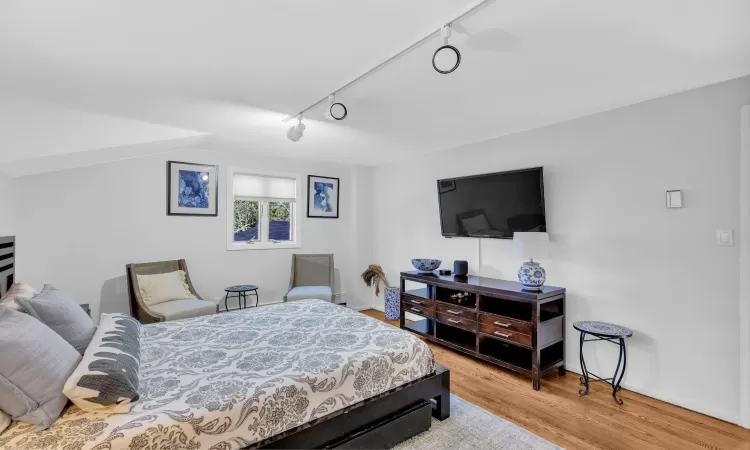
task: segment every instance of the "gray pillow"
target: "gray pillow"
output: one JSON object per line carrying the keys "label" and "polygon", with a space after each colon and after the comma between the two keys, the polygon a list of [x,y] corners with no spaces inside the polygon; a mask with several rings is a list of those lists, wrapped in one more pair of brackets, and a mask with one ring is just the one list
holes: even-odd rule
{"label": "gray pillow", "polygon": [[30,298],[15,297],[15,300],[31,315],[52,329],[68,342],[82,355],[85,351],[96,329],[92,320],[81,307],[68,295],[50,285],[44,285],[42,291]]}
{"label": "gray pillow", "polygon": [[37,425],[39,430],[48,428],[57,418],[68,401],[62,391],[67,378],[72,374],[81,359],[81,355],[67,342],[55,332],[32,316],[4,307],[0,307],[0,386],[0,409],[19,421]]}

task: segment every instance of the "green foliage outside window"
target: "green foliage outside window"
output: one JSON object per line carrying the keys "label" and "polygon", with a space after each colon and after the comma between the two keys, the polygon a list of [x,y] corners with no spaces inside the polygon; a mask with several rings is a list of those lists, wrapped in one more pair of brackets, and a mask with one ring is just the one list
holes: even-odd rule
{"label": "green foliage outside window", "polygon": [[[241,232],[258,226],[260,217],[259,212],[259,201],[234,200],[234,233]],[[291,204],[287,202],[268,202],[269,214],[269,221],[290,221],[290,214]]]}
{"label": "green foliage outside window", "polygon": [[269,221],[283,221],[288,222],[290,219],[290,203],[286,202],[269,202]]}
{"label": "green foliage outside window", "polygon": [[259,207],[259,202],[255,201],[235,200],[234,203],[234,233],[245,231],[251,228],[258,226],[259,216],[258,205]]}

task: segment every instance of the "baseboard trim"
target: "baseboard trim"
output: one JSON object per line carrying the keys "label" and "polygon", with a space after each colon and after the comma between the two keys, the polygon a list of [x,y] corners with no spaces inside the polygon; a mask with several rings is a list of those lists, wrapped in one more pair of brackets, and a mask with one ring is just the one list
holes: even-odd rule
{"label": "baseboard trim", "polygon": [[372,309],[372,307],[368,305],[363,306],[355,305],[347,305],[347,308],[357,311],[361,311],[365,310]]}

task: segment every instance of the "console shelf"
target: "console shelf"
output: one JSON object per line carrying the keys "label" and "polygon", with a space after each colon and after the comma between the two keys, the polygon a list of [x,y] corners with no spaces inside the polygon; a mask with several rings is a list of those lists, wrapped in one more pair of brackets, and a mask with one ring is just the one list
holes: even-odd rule
{"label": "console shelf", "polygon": [[[564,330],[565,288],[546,286],[539,292],[525,291],[519,283],[503,280],[472,276],[467,277],[445,276],[415,272],[402,272],[400,281],[402,297],[400,319],[400,327],[418,334],[428,340],[499,366],[531,376],[534,390],[540,389],[540,378],[556,369],[564,375]],[[424,284],[424,288],[405,291],[406,280]],[[405,323],[405,312],[421,316],[421,320]],[[460,302],[450,297],[458,293],[471,294]]]}
{"label": "console shelf", "polygon": [[422,320],[414,321],[410,323],[401,328],[403,328],[421,335],[428,336],[434,336],[434,321],[430,319],[424,319]]}

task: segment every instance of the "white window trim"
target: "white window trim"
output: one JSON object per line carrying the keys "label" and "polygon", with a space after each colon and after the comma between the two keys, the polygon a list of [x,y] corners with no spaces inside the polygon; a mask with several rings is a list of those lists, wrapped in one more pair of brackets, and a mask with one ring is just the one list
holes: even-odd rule
{"label": "white window trim", "polygon": [[[300,202],[306,201],[303,190],[302,176],[298,174],[250,169],[244,169],[236,167],[229,167],[226,179],[226,216],[227,238],[226,242],[228,251],[251,250],[290,249],[301,247],[301,227],[300,212],[303,208]],[[294,240],[290,242],[281,242],[277,243],[265,242],[257,242],[252,244],[241,242],[234,242],[234,195],[233,182],[235,173],[264,176],[272,176],[287,178],[294,178],[296,182],[296,194],[295,205],[292,209],[291,219],[292,231],[294,236]],[[253,199],[265,202],[269,199]],[[262,234],[268,231],[261,229]],[[267,211],[262,212],[267,214]]]}

